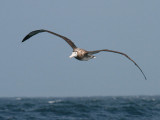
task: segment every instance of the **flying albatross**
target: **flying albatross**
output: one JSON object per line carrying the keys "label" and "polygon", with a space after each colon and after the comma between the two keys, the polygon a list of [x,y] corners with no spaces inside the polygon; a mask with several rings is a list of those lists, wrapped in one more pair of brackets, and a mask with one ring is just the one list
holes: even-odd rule
{"label": "flying albatross", "polygon": [[122,55],[126,57],[134,63],[139,69],[143,75],[145,79],[147,79],[145,75],[142,70],[135,61],[130,58],[127,54],[117,51],[106,49],[92,51],[88,51],[77,47],[71,40],[66,37],[56,33],[48,30],[40,29],[41,30],[36,30],[31,32],[27,35],[26,35],[22,41],[23,42],[30,38],[31,37],[39,33],[43,32],[47,32],[51,34],[55,35],[63,39],[72,47],[73,51],[71,55],[68,57],[72,58],[75,57],[77,59],[82,61],[86,61],[97,57],[94,56],[92,55],[103,51],[117,53]]}

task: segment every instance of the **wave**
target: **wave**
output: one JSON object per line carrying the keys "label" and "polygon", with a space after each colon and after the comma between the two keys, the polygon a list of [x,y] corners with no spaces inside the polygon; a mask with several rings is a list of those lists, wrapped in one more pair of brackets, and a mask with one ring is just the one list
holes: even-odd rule
{"label": "wave", "polygon": [[39,119],[43,120],[50,119],[64,119],[68,120],[72,119],[75,120],[84,119],[88,120],[89,119],[93,120],[93,119],[97,120],[102,119],[113,119],[120,120],[124,119],[131,120],[143,120],[150,119],[159,120],[160,118],[160,97],[158,96],[133,96],[131,97],[90,97],[58,98],[22,98],[17,100],[17,98],[0,98],[0,120],[11,119],[19,120],[32,119]]}

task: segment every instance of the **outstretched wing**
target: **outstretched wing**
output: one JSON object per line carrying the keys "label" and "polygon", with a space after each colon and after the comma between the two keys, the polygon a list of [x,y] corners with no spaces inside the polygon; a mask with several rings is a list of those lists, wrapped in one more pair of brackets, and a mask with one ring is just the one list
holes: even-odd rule
{"label": "outstretched wing", "polygon": [[88,51],[88,54],[95,54],[100,52],[103,51],[111,52],[116,53],[123,55],[133,62],[139,69],[142,73],[145,79],[147,80],[147,79],[141,68],[139,67],[137,63],[126,54],[121,52],[111,50],[105,49],[101,50],[97,50],[93,51]]}
{"label": "outstretched wing", "polygon": [[76,46],[71,40],[64,36],[58,34],[51,31],[46,30],[42,29],[40,30],[36,30],[31,32],[27,35],[26,35],[22,41],[23,42],[30,38],[31,37],[39,33],[43,32],[47,32],[57,36],[65,40],[73,49],[78,48]]}

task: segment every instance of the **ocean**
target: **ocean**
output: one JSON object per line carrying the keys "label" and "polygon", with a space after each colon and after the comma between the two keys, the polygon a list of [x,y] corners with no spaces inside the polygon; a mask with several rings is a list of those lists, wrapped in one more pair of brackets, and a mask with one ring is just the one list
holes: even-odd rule
{"label": "ocean", "polygon": [[113,96],[115,97],[59,97],[53,98],[55,97],[44,97],[34,98],[24,97],[18,98],[14,97],[8,98],[0,98],[0,120],[160,120],[160,96],[126,96],[118,97]]}

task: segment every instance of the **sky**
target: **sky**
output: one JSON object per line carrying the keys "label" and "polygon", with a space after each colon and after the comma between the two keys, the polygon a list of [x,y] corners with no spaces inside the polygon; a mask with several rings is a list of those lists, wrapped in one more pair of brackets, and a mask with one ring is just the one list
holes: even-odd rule
{"label": "sky", "polygon": [[[160,49],[159,44],[160,46],[160,0],[86,0],[33,0],[13,0],[1,0],[0,3],[0,97],[13,97],[17,96],[32,97],[58,97],[81,96],[110,96],[133,95],[160,95],[160,55],[159,53]],[[89,61],[79,61],[75,59],[70,59],[69,57],[72,52],[71,47],[62,39],[47,33],[42,33],[35,36],[23,43],[21,41],[29,32],[40,29],[46,29],[60,34],[69,38],[80,48],[88,50],[108,49],[115,50],[126,53],[129,56],[141,67],[147,77],[146,81],[137,67],[133,63],[123,56],[118,54],[105,52],[96,54],[96,58]]]}

